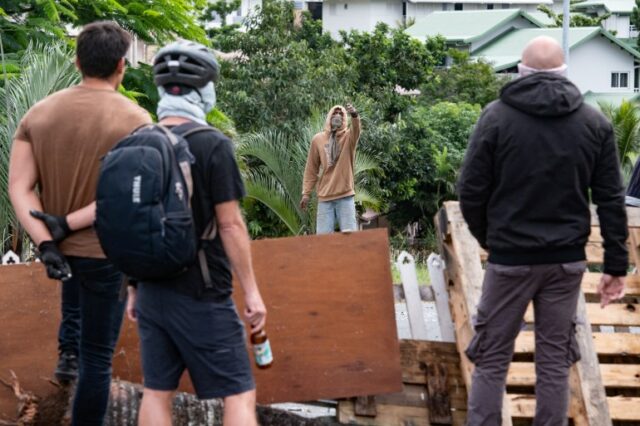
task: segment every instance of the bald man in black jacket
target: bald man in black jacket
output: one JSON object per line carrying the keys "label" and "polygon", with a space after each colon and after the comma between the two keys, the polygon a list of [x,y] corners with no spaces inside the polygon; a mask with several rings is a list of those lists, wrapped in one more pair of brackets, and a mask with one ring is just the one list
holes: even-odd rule
{"label": "bald man in black jacket", "polygon": [[542,37],[533,40],[525,49],[519,69],[521,77],[504,86],[499,99],[485,108],[471,137],[458,185],[461,210],[471,232],[490,254],[475,326],[476,334],[465,354],[476,364],[469,399],[468,425],[501,425],[501,412],[506,376],[525,311],[532,300],[534,305],[536,344],[536,406],[535,425],[567,425],[568,385],[569,368],[580,356],[575,338],[575,315],[582,277],[586,267],[585,246],[590,233],[590,201],[596,204],[605,248],[604,272],[599,289],[603,306],[623,295],[628,261],[626,243],[628,231],[618,156],[612,126],[600,112],[585,104],[578,88],[567,79],[562,49],[554,39]]}

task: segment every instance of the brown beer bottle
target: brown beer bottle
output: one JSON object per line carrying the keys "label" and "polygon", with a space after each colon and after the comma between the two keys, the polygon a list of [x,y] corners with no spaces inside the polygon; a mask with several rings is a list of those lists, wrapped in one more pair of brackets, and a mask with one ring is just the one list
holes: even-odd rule
{"label": "brown beer bottle", "polygon": [[273,360],[273,356],[268,338],[266,333],[263,329],[257,332],[252,334],[250,339],[253,346],[254,357],[257,367],[261,369],[265,369],[271,367]]}

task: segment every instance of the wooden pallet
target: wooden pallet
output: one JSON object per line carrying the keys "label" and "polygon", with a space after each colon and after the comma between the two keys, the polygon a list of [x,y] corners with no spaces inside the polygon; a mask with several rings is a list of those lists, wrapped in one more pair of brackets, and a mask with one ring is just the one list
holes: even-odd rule
{"label": "wooden pallet", "polygon": [[[583,358],[571,369],[571,397],[568,415],[576,426],[606,426],[614,424],[640,425],[640,334],[633,333],[640,324],[640,275],[629,275],[627,294],[624,300],[602,309],[597,302],[597,287],[601,273],[591,272],[585,274],[582,285],[583,291],[578,303],[578,316],[577,337]],[[456,331],[456,342],[461,358],[461,370],[466,386],[470,385],[473,365],[463,353],[474,334],[471,319],[476,312],[483,281],[483,260],[487,257],[470,233],[461,213],[457,202],[447,202],[435,218],[441,254],[446,263],[446,275],[449,287],[451,309]],[[503,407],[503,425],[510,425],[523,419],[532,419],[535,411],[535,398],[533,394],[535,379],[533,359],[534,351],[533,314],[530,308],[525,317],[528,326],[517,338],[514,359],[509,371]],[[586,249],[590,270],[597,270],[603,259],[602,241],[596,215],[592,214],[592,232]],[[640,268],[640,209],[629,209],[629,245],[631,262]]]}
{"label": "wooden pallet", "polygon": [[340,423],[374,426],[400,426],[411,425],[415,426],[444,425],[463,425],[466,418],[466,390],[460,369],[460,358],[454,343],[413,340],[400,340],[403,383],[403,391],[395,394],[355,398],[339,401],[337,414]]}

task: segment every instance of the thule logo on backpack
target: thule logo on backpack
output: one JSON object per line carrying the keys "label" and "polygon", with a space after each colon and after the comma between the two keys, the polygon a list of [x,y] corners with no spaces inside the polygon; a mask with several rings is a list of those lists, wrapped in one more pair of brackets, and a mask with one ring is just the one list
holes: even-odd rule
{"label": "thule logo on backpack", "polygon": [[138,175],[133,178],[132,191],[132,202],[135,203],[141,203],[141,175]]}

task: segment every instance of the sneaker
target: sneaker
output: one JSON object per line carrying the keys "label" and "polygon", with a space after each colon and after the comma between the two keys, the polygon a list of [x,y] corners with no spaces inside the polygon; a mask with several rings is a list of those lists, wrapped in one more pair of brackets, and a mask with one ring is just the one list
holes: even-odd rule
{"label": "sneaker", "polygon": [[57,366],[54,373],[56,378],[60,382],[70,382],[76,380],[78,376],[78,362],[77,357],[75,354],[68,352],[64,352],[60,354]]}

